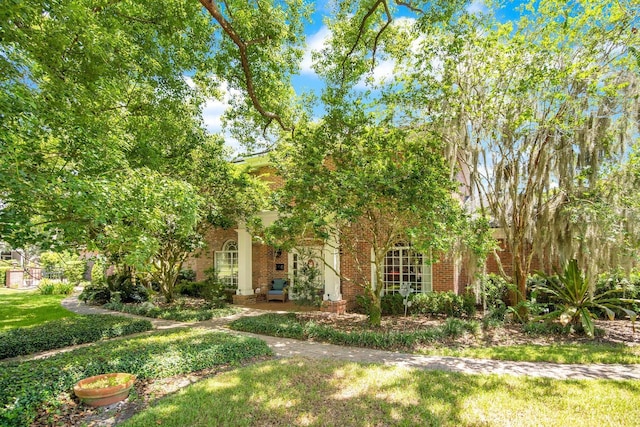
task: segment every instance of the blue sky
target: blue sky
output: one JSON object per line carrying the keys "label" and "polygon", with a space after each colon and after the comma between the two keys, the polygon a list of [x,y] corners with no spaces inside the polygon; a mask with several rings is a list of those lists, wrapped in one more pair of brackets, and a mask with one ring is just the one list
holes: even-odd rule
{"label": "blue sky", "polygon": [[[293,77],[293,84],[298,94],[310,91],[319,92],[323,84],[312,69],[311,52],[322,48],[330,33],[323,21],[323,17],[331,12],[330,6],[333,0],[317,0],[315,4],[315,12],[312,17],[312,21],[306,24],[306,48],[299,75]],[[212,100],[208,101],[203,111],[204,124],[210,132],[217,133],[221,131],[221,117],[227,107],[225,100]],[[518,14],[515,10],[521,4],[523,0],[514,0],[498,11],[498,16],[502,21],[516,18]],[[470,13],[482,13],[488,11],[484,0],[472,0],[466,8]],[[382,61],[376,68],[375,75],[381,78],[394,72],[392,63]],[[228,144],[237,152],[243,151],[237,142],[228,137]]]}

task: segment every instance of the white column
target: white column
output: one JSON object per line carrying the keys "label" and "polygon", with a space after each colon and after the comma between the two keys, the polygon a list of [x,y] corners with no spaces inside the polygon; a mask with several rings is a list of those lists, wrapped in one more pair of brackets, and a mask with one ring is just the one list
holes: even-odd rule
{"label": "white column", "polygon": [[238,288],[236,292],[239,295],[253,295],[252,276],[252,237],[243,224],[239,224],[239,228],[236,230],[238,234]]}
{"label": "white column", "polygon": [[325,289],[323,297],[324,300],[337,301],[341,300],[342,296],[340,290],[340,267],[339,244],[337,237],[333,233],[323,247],[323,257],[325,265],[324,269]]}

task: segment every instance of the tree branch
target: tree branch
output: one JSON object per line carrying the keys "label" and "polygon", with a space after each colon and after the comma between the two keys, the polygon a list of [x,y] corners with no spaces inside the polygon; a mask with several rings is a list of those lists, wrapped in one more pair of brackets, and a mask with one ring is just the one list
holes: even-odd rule
{"label": "tree branch", "polygon": [[406,1],[399,0],[395,0],[395,2],[398,6],[402,6],[407,8],[416,13],[424,14],[425,12],[421,9],[411,4],[410,2]]}
{"label": "tree branch", "polygon": [[215,0],[199,0],[212,17],[218,22],[224,32],[238,48],[240,60],[247,91],[252,104],[262,117],[270,121],[276,120],[282,130],[294,132],[294,127],[285,125],[284,120],[276,113],[267,111],[259,100],[255,90],[252,73],[247,54],[247,49],[250,45],[259,43],[269,39],[267,38],[253,40],[249,42],[245,42],[232,25],[222,14]]}

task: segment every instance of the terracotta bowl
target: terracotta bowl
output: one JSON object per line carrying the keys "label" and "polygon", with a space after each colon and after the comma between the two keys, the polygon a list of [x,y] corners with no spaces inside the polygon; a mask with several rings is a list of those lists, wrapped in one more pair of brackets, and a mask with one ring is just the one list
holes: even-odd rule
{"label": "terracotta bowl", "polygon": [[[95,407],[109,405],[121,401],[127,397],[136,379],[135,375],[127,373],[109,373],[86,378],[78,382],[74,387],[74,394],[87,405]],[[98,381],[108,380],[110,378],[118,378],[118,384],[112,386],[96,387],[86,387]]]}

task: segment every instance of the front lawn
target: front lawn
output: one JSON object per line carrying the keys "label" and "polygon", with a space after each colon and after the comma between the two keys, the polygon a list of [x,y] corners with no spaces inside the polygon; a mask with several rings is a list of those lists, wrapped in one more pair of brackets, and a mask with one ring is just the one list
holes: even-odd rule
{"label": "front lawn", "polygon": [[262,363],[222,374],[195,384],[163,400],[124,423],[126,427],[169,426],[327,426],[503,426],[578,425],[582,426],[637,425],[640,418],[640,381],[574,380],[559,380],[493,375],[470,375],[377,365],[366,365],[346,362],[288,359]]}
{"label": "front lawn", "polygon": [[42,359],[18,363],[14,362],[0,364],[0,426],[20,426],[31,425],[38,416],[39,421],[36,425],[48,424],[47,417],[55,417],[63,401],[69,402],[73,385],[81,379],[89,376],[113,372],[125,372],[137,375],[140,381],[185,374],[226,364],[236,364],[257,357],[268,356],[273,353],[263,341],[247,337],[242,337],[197,328],[173,330],[132,338],[108,341]]}
{"label": "front lawn", "polygon": [[42,295],[32,291],[25,291],[2,288],[0,288],[0,330],[36,325],[52,320],[73,317],[77,315],[62,307],[59,303],[67,296],[61,295]]}

